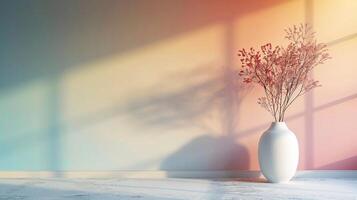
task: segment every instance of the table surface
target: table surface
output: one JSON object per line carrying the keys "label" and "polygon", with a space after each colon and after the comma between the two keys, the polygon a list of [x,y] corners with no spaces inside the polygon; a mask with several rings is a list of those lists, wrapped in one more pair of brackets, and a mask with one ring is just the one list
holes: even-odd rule
{"label": "table surface", "polygon": [[186,200],[190,199],[199,200],[265,199],[292,199],[296,200],[301,199],[341,199],[346,200],[350,199],[357,200],[357,179],[339,179],[297,178],[288,183],[275,184],[267,183],[264,180],[256,179],[176,179],[172,178],[164,179],[72,179],[60,178],[42,179],[0,179],[0,200],[4,199],[49,200],[55,199],[62,200],[69,199],[112,200],[116,199],[125,200],[139,199],[146,200],[168,200],[179,199]]}

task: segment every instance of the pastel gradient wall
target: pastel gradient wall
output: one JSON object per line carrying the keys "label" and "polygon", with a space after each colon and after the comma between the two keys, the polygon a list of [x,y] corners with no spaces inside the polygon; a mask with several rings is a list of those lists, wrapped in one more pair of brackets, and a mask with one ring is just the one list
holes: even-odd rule
{"label": "pastel gradient wall", "polygon": [[256,1],[189,0],[167,1],[126,0],[112,1],[77,0],[49,1],[32,0],[28,1],[1,1],[0,16],[0,170],[259,170],[257,155],[257,146],[260,135],[269,125],[272,117],[256,104],[256,100],[262,93],[261,89],[246,86],[239,83],[233,73],[239,66],[236,55],[238,48],[256,46],[268,42],[285,45],[283,29],[292,25],[307,22],[312,24],[320,41],[328,43],[333,59],[315,69],[313,76],[324,84],[298,101],[288,114],[287,124],[297,134],[301,150],[300,169],[357,169],[357,74],[356,52],[357,48],[357,0],[278,0]]}

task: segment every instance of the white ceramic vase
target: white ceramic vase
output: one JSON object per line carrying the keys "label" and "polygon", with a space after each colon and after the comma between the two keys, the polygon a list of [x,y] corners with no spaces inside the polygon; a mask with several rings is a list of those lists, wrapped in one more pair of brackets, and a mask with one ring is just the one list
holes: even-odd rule
{"label": "white ceramic vase", "polygon": [[267,131],[264,132],[260,139],[259,144],[259,162],[261,171],[264,176],[270,182],[274,183],[287,182],[295,175],[297,168],[299,157],[299,150],[297,138],[293,132],[289,130],[285,122],[273,122]]}

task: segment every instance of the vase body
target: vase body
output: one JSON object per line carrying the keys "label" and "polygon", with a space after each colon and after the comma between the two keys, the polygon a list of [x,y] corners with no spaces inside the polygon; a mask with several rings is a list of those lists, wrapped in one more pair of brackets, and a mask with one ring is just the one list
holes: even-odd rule
{"label": "vase body", "polygon": [[259,162],[261,171],[264,176],[268,181],[273,183],[288,182],[295,174],[297,169],[299,158],[299,150],[297,138],[293,132],[288,129],[287,125],[283,122],[273,122],[267,131],[264,132],[260,139],[259,144]]}

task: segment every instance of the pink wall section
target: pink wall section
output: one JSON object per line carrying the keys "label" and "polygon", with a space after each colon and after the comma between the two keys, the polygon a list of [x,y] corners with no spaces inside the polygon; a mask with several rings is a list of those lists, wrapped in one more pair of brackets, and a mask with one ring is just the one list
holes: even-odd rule
{"label": "pink wall section", "polygon": [[0,113],[9,114],[0,118],[1,133],[0,148],[0,170],[259,170],[257,155],[257,146],[260,135],[267,129],[273,118],[255,102],[263,93],[261,89],[242,85],[232,73],[240,67],[236,51],[241,48],[257,47],[268,42],[275,44],[285,44],[283,29],[296,24],[308,22],[312,24],[320,41],[328,44],[332,59],[314,70],[313,75],[324,86],[314,90],[298,101],[287,114],[287,124],[297,135],[300,146],[300,169],[357,169],[357,122],[357,62],[356,58],[357,40],[357,0],[284,0],[250,1],[246,0],[120,1],[71,1],[45,2],[36,0],[25,5],[14,2],[1,8],[1,28],[6,31],[0,46]]}

